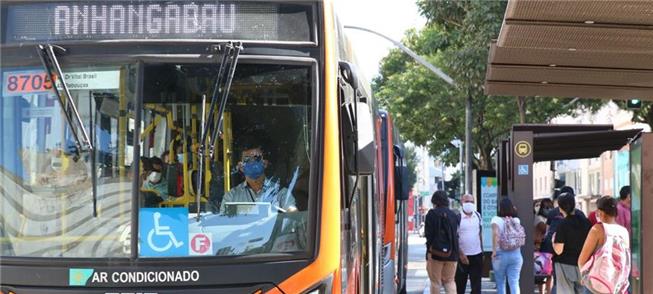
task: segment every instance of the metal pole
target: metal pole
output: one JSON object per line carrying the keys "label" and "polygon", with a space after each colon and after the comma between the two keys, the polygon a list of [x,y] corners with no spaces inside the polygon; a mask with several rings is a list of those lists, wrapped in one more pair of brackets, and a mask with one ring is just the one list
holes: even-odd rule
{"label": "metal pole", "polygon": [[366,28],[355,26],[345,25],[343,28],[363,31],[374,34],[388,40],[411,57],[416,61],[427,68],[451,85],[455,85],[455,81],[440,69],[427,61],[405,46],[399,42],[392,39],[387,36],[375,31]]}
{"label": "metal pole", "polygon": [[206,150],[205,146],[207,129],[205,125],[206,113],[206,93],[202,97],[202,105],[201,120],[201,137],[204,141],[200,141],[199,156],[199,171],[197,192],[196,199],[196,221],[200,222],[200,215],[201,197],[203,192],[204,180],[205,158]]}
{"label": "metal pole", "polygon": [[[392,39],[378,32],[365,28],[356,26],[346,25],[343,28],[364,31],[379,36],[389,41],[422,65],[426,67],[439,77],[441,78],[451,85],[455,85],[455,81],[440,69],[427,61],[399,42]],[[471,99],[472,99],[470,94],[468,94],[466,105],[466,125],[465,144],[466,148],[465,173],[465,193],[471,193],[471,185],[472,181],[471,177],[472,169],[472,145],[471,130],[472,126]]]}
{"label": "metal pole", "polygon": [[446,193],[445,180],[445,171],[444,162],[442,161],[440,161],[441,169],[441,175],[442,191],[445,191]]}
{"label": "metal pole", "polygon": [[[344,28],[367,32],[378,36],[388,40],[419,63],[427,68],[450,85],[455,85],[455,81],[440,69],[427,61],[423,58],[399,42],[392,39],[385,35],[367,28],[359,27],[357,26],[345,25]],[[471,96],[468,94],[466,105],[466,133],[465,140],[466,152],[465,189],[466,194],[471,192],[471,173],[472,169],[471,144],[471,129],[472,125],[471,110]]]}
{"label": "metal pole", "polygon": [[462,194],[464,193],[464,174],[465,176],[464,170],[463,151],[463,142],[459,140],[457,140],[458,141],[459,157],[459,170],[460,174],[459,185],[460,190],[459,193]]}
{"label": "metal pole", "polygon": [[472,126],[472,97],[468,93],[466,101],[465,113],[466,118],[465,123],[465,158],[466,156],[465,165],[465,194],[471,194],[472,179],[471,178],[473,165],[472,162],[472,136],[471,132]]}

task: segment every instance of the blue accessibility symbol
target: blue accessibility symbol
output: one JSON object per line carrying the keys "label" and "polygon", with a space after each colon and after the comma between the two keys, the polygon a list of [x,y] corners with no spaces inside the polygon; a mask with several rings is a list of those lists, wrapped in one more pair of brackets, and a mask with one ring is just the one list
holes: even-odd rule
{"label": "blue accessibility symbol", "polygon": [[140,257],[155,257],[184,256],[188,256],[188,212],[187,208],[141,208],[139,215],[139,231]]}
{"label": "blue accessibility symbol", "polygon": [[518,165],[518,175],[529,175],[529,165]]}

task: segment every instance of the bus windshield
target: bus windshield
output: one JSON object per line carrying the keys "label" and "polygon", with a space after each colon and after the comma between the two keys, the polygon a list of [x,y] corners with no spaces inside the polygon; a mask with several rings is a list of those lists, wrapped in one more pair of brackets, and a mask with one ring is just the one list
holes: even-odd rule
{"label": "bus windshield", "polygon": [[[218,125],[220,113],[216,110],[210,118],[210,91],[220,67],[212,64],[162,64],[146,64],[144,88],[144,131],[141,137],[143,166],[141,191],[142,199],[141,222],[148,222],[150,218],[156,227],[155,218],[167,216],[156,213],[168,213],[169,224],[187,229],[189,249],[179,249],[180,255],[190,251],[190,255],[243,255],[260,253],[303,252],[306,248],[309,161],[310,155],[311,98],[310,67],[291,65],[238,63],[226,103],[221,130],[213,131]],[[146,257],[169,256],[169,252],[157,252],[159,247],[174,243],[167,236],[155,237],[150,236],[141,247],[140,255]],[[152,230],[141,225],[141,239]],[[209,134],[204,144],[200,144],[203,132]],[[205,162],[201,165],[201,153],[204,153]]]}
{"label": "bus windshield", "polygon": [[[0,135],[3,139],[0,149],[0,192],[2,196],[0,229],[3,256],[58,257],[127,257],[129,245],[130,208],[133,172],[131,168],[133,161],[134,103],[133,87],[128,86],[135,81],[135,70],[132,64],[111,65],[64,66],[65,77],[71,93],[70,101],[76,104],[82,122],[96,148],[94,152],[78,153],[76,142],[58,99],[53,90],[55,86],[42,67],[2,67],[2,100],[0,104]],[[97,212],[93,206],[93,194],[97,195]]]}
{"label": "bus windshield", "polygon": [[[212,91],[219,68],[215,63],[158,63],[107,65],[62,65],[65,79],[84,126],[88,131],[95,150],[76,156],[75,143],[52,88],[60,83],[52,83],[41,67],[2,67],[1,135],[4,140],[0,148],[0,252],[2,256],[104,258],[130,257],[132,215],[138,216],[138,256],[146,258],[204,256],[240,256],[276,253],[285,255],[307,252],[309,209],[309,182],[312,127],[313,75],[311,65],[259,63],[248,60],[237,65],[222,118],[222,127],[216,132],[218,117],[208,118]],[[206,140],[213,145],[200,142],[203,130],[216,136]],[[138,198],[139,211],[133,215],[131,207],[133,196]],[[142,66],[143,79],[136,78],[137,66]],[[93,208],[94,194],[98,206]],[[140,86],[142,97],[135,92]]]}

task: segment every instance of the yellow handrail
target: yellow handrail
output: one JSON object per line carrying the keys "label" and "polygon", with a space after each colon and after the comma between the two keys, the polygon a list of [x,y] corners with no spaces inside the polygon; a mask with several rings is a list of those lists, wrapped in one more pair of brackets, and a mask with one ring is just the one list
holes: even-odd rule
{"label": "yellow handrail", "polygon": [[230,179],[231,181],[231,165],[232,139],[233,141],[232,132],[232,127],[231,112],[224,112],[223,119],[223,131],[224,129],[222,140],[223,138],[223,162],[224,188],[225,193],[229,191],[231,186]]}

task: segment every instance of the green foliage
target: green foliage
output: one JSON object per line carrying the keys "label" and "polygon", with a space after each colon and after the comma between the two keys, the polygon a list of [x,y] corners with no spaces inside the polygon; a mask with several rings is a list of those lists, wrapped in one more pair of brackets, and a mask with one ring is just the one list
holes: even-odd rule
{"label": "green foliage", "polygon": [[462,179],[462,175],[460,171],[456,171],[452,176],[451,180],[447,181],[445,181],[445,191],[450,198],[454,198],[455,199],[460,200],[460,195],[462,195],[462,192],[460,190],[460,182]]}
{"label": "green foliage", "polygon": [[[458,162],[458,149],[450,143],[455,139],[463,140],[465,129],[465,100],[468,95],[472,96],[474,166],[483,169],[492,169],[493,152],[499,140],[506,137],[512,125],[520,122],[519,109],[516,97],[485,96],[483,92],[490,41],[498,35],[505,9],[506,1],[490,1],[416,0],[421,12],[428,20],[425,28],[418,32],[414,30],[407,31],[403,43],[441,69],[455,80],[456,86],[451,86],[398,50],[393,50],[382,61],[380,75],[373,82],[374,89],[382,105],[394,114],[396,124],[403,135],[415,144],[427,147],[432,155],[442,157],[447,164]],[[602,104],[591,101],[581,101],[569,105],[570,99],[528,97],[524,99],[525,123],[546,123],[552,118],[561,114],[567,114],[579,107],[595,109]]]}

